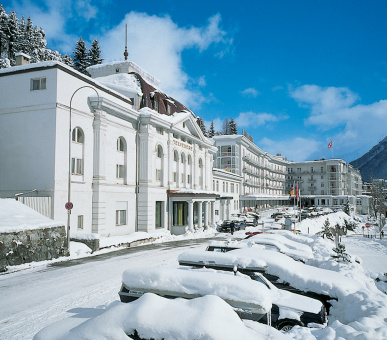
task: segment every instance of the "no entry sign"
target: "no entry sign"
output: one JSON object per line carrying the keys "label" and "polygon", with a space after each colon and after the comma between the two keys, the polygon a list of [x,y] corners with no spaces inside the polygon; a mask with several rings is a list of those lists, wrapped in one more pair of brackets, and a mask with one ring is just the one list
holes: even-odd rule
{"label": "no entry sign", "polygon": [[366,223],[366,227],[369,228],[370,226],[370,224],[368,223]]}

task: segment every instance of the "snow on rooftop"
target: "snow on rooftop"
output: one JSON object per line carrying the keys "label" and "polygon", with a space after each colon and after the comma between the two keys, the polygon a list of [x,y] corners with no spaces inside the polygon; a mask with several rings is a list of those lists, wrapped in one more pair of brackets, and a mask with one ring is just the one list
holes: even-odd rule
{"label": "snow on rooftop", "polygon": [[130,99],[136,95],[142,96],[141,86],[138,81],[136,77],[132,74],[118,73],[119,74],[110,75],[96,78],[96,81],[107,87],[108,87],[124,95]]}
{"label": "snow on rooftop", "polygon": [[0,199],[0,232],[6,233],[13,232],[17,232],[25,230],[40,229],[60,226],[64,226],[66,224],[59,222],[57,222],[42,215],[20,202],[13,199]]}

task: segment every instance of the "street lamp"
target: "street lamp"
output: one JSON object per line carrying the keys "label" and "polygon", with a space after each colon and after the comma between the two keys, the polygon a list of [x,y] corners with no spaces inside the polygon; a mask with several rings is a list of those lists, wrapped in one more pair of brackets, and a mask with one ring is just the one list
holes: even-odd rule
{"label": "street lamp", "polygon": [[71,97],[70,101],[69,118],[69,139],[68,150],[69,150],[68,157],[68,195],[67,202],[65,206],[68,215],[67,220],[67,238],[68,254],[70,254],[70,218],[71,210],[73,206],[71,202],[71,159],[72,161],[71,154],[72,132],[71,120],[72,106],[72,101],[75,94],[80,90],[84,88],[89,88],[95,91],[97,95],[98,99],[98,103],[97,107],[99,107],[99,104],[100,100],[99,95],[95,88],[91,86],[87,85],[79,87],[77,90],[75,90]]}

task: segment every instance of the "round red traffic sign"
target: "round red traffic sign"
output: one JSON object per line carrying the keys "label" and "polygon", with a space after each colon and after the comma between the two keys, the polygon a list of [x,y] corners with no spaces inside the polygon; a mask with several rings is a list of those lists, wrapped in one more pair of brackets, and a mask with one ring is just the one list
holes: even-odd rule
{"label": "round red traffic sign", "polygon": [[370,226],[370,224],[368,223],[366,223],[366,227],[369,228]]}
{"label": "round red traffic sign", "polygon": [[73,204],[71,202],[67,202],[65,205],[65,207],[67,210],[71,210],[73,208]]}

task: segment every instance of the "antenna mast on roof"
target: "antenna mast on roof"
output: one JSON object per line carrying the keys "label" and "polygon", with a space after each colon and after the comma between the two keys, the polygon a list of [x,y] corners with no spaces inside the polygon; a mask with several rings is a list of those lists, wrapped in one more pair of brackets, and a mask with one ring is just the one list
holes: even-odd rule
{"label": "antenna mast on roof", "polygon": [[127,23],[125,26],[125,50],[124,55],[126,61],[128,58],[127,43]]}

